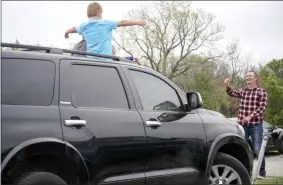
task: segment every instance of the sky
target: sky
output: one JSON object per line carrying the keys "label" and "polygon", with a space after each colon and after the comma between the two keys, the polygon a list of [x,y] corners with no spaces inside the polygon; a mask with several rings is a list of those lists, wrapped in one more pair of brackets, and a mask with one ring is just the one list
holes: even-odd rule
{"label": "sky", "polygon": [[[283,58],[283,1],[193,1],[192,6],[196,8],[200,8],[216,16],[216,20],[225,26],[224,39],[217,45],[220,49],[224,49],[226,44],[233,39],[237,39],[240,41],[241,51],[245,54],[251,56],[252,63],[265,63],[273,59]],[[80,36],[73,34],[68,41],[64,37],[64,33],[66,29],[72,26],[76,26],[87,20],[86,11],[89,1],[2,1],[2,42],[14,42],[17,38],[21,44],[35,44],[39,43],[40,45],[66,48],[70,48],[70,43],[74,43],[80,40]],[[142,1],[99,1],[103,7],[103,17],[112,20],[120,20],[125,18],[127,11],[139,7]]]}

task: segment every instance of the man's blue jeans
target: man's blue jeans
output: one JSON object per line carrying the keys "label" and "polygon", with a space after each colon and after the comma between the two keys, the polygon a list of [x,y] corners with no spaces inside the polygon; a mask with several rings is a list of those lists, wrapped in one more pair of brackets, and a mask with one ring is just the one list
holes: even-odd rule
{"label": "man's blue jeans", "polygon": [[[254,154],[258,157],[261,147],[263,140],[263,127],[261,123],[260,124],[250,125],[243,125],[244,131],[245,129],[245,138],[247,142],[248,140],[248,138],[251,137],[252,141],[252,146]],[[261,176],[265,176],[266,175],[265,166],[265,157],[263,157],[263,160],[260,169],[260,174]]]}

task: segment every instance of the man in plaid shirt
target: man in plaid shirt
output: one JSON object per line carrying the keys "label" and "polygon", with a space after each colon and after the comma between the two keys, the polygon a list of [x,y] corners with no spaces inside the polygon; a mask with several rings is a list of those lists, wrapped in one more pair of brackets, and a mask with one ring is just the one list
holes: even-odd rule
{"label": "man in plaid shirt", "polygon": [[[258,157],[261,146],[263,139],[263,127],[262,125],[264,117],[264,112],[266,108],[267,104],[267,93],[265,89],[259,87],[258,84],[257,74],[253,71],[247,72],[245,77],[247,85],[247,87],[240,89],[235,90],[231,89],[230,79],[226,79],[224,82],[226,86],[226,91],[229,96],[238,98],[239,102],[238,119],[238,123],[242,125],[245,131],[245,139],[248,140],[251,135],[254,152]],[[262,164],[260,170],[260,178],[265,178],[266,174],[265,167],[265,158],[263,158]]]}

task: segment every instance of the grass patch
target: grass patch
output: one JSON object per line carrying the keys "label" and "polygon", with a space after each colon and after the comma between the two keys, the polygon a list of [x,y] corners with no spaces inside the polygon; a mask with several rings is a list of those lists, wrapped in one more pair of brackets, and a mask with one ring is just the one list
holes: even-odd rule
{"label": "grass patch", "polygon": [[259,184],[283,184],[283,177],[268,176],[267,175],[266,179],[258,179],[256,183]]}

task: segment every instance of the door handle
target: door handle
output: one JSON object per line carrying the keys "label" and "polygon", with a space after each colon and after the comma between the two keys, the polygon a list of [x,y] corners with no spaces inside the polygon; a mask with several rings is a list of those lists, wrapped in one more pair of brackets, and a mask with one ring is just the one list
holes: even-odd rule
{"label": "door handle", "polygon": [[148,120],[150,121],[146,121],[146,126],[149,127],[158,127],[162,126],[162,123],[161,123],[157,121],[152,121]]}
{"label": "door handle", "polygon": [[87,125],[87,124],[86,120],[65,120],[65,126],[70,127],[82,127]]}

